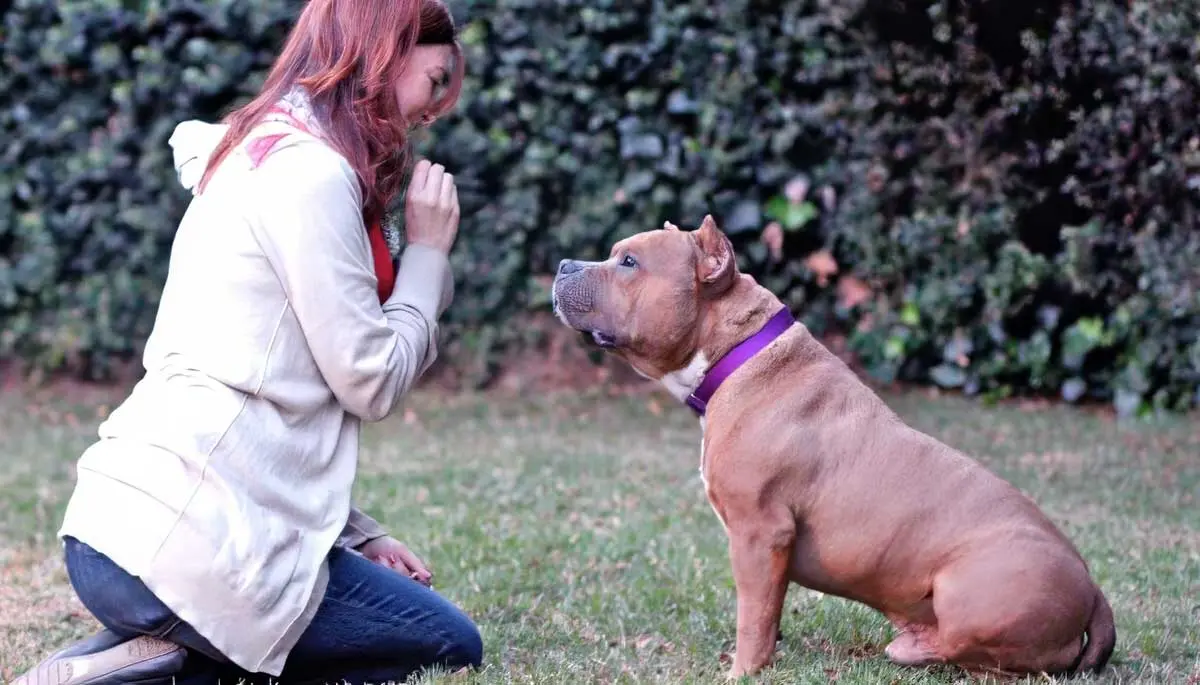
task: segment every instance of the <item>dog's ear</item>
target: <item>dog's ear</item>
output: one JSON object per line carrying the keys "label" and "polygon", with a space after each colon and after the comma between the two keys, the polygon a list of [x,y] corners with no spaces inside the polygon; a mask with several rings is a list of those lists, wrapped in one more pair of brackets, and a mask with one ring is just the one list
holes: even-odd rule
{"label": "dog's ear", "polygon": [[698,267],[698,277],[706,294],[710,296],[720,295],[732,285],[736,275],[736,261],[731,242],[717,226],[715,221],[711,215],[706,215],[699,229],[693,233],[700,250],[700,257]]}

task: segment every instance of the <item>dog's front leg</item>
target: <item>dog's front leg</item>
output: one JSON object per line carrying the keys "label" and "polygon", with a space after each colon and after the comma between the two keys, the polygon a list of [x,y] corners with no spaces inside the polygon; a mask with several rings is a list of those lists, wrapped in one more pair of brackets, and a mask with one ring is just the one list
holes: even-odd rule
{"label": "dog's front leg", "polygon": [[737,597],[737,630],[735,652],[730,678],[753,674],[770,664],[773,658],[788,582],[788,572],[795,539],[795,523],[790,512],[783,511],[768,517],[764,513],[739,521],[729,521],[730,553]]}

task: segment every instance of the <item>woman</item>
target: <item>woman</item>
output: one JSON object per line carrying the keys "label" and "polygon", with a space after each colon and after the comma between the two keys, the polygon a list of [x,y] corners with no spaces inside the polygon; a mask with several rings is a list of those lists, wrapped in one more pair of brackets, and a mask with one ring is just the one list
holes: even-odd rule
{"label": "woman", "polygon": [[157,318],[144,353],[145,376],[99,429],[99,440],[80,457],[76,486],[61,529],[69,578],[79,598],[107,630],[44,661],[17,683],[252,682],[398,681],[429,667],[458,670],[481,664],[481,637],[470,619],[431,589],[431,575],[423,562],[350,502],[361,422],[385,419],[436,356],[438,321],[453,296],[448,254],[457,235],[459,206],[453,178],[438,164],[416,163],[405,197],[406,250],[394,265],[378,224],[386,205],[397,196],[409,164],[403,153],[412,128],[430,123],[456,103],[464,67],[452,17],[438,0],[310,0],[257,98],[217,125],[185,121],[171,138],[178,177],[195,195],[177,231]]}

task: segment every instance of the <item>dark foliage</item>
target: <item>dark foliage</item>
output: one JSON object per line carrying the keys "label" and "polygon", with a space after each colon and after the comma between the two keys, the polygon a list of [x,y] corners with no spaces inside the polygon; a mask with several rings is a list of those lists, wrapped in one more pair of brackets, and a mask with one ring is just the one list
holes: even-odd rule
{"label": "dark foliage", "polygon": [[[458,6],[471,65],[464,101],[421,150],[448,165],[459,180],[464,219],[455,258],[460,293],[450,316],[457,358],[485,381],[496,351],[532,342],[520,325],[523,313],[547,307],[547,276],[562,256],[600,257],[617,238],[671,221],[690,227],[711,211],[735,241],[744,267],[792,305],[817,332],[843,329],[872,374],[998,396],[1044,394],[1112,401],[1124,413],[1200,404],[1200,118],[1196,11],[1144,2],[1003,3],[996,0],[737,0],[718,4],[690,1],[476,0]],[[299,6],[295,0],[161,0],[150,3],[17,1],[2,18],[0,48],[0,356],[16,355],[45,370],[69,369],[102,378],[113,361],[135,354],[151,325],[172,233],[188,197],[174,182],[166,140],[177,121],[196,117],[214,120],[252,92]]]}

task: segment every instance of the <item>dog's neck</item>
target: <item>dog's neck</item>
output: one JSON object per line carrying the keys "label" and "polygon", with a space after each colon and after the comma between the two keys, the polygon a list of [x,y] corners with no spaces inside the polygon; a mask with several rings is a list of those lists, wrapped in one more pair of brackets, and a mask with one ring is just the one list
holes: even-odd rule
{"label": "dog's neck", "polygon": [[742,274],[724,295],[710,302],[699,323],[696,349],[685,365],[663,375],[659,381],[671,395],[681,402],[686,402],[701,384],[711,367],[735,347],[758,332],[784,304],[772,293],[756,283],[752,277]]}

